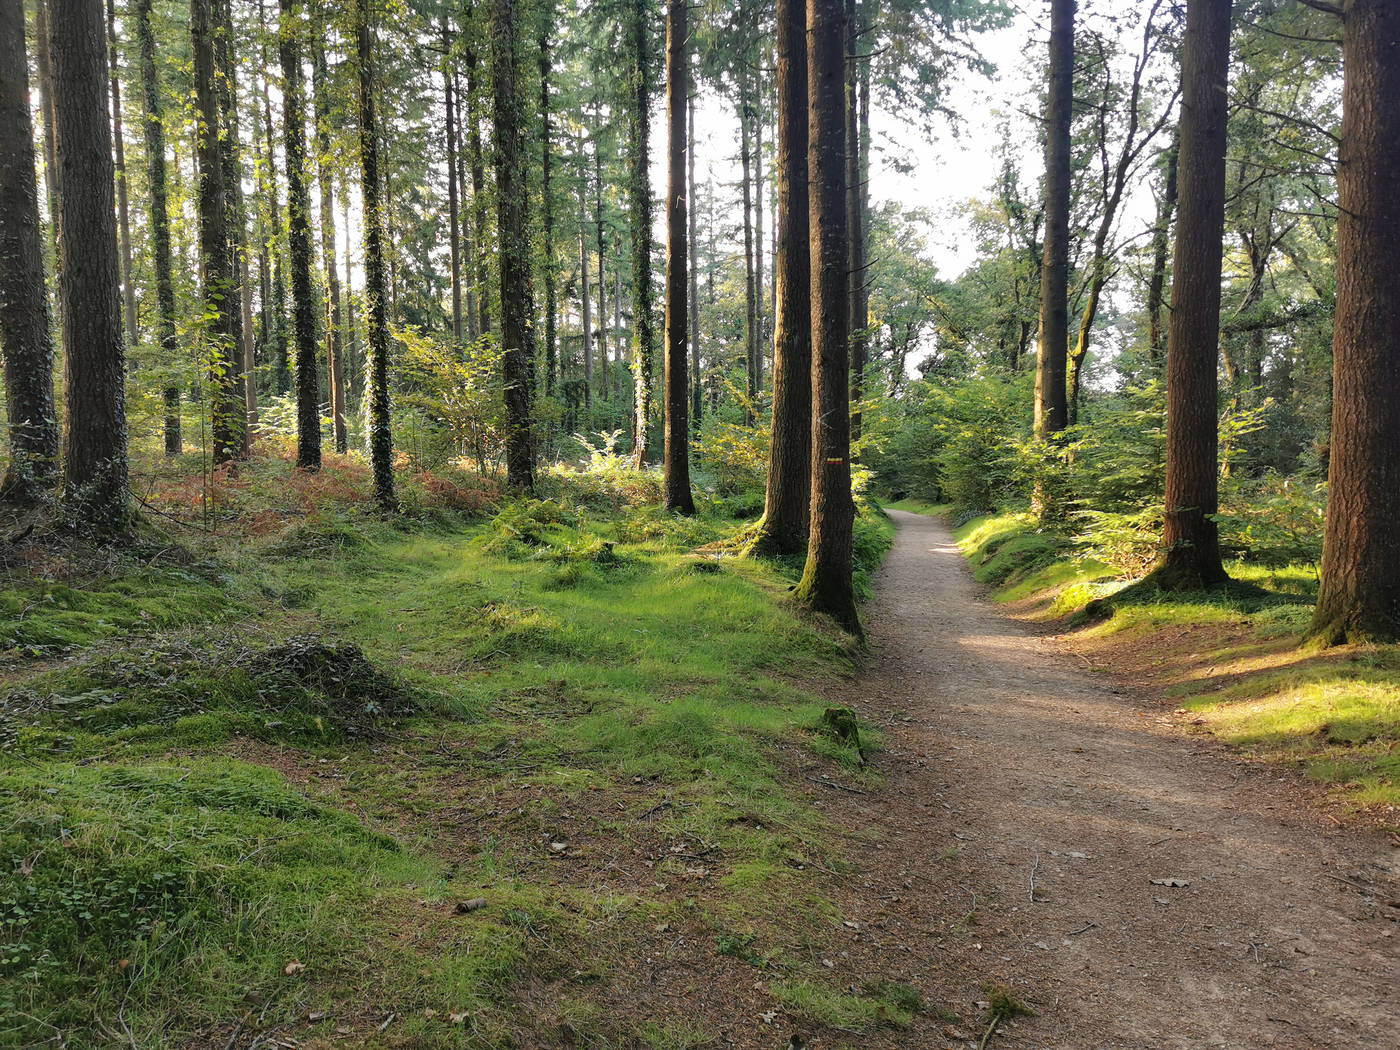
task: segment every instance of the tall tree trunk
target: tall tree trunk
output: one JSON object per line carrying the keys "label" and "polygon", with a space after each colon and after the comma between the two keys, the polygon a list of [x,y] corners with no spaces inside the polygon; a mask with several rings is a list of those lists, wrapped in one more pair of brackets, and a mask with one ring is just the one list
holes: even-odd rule
{"label": "tall tree trunk", "polygon": [[[598,345],[597,364],[602,373],[601,394],[606,399],[611,399],[612,394],[608,353],[608,322],[606,310],[606,270],[605,257],[606,251],[602,197],[601,121],[595,110],[594,159],[594,210],[598,264],[597,279],[597,315]],[[614,304],[620,308],[620,295]]]}
{"label": "tall tree trunk", "polygon": [[764,514],[752,549],[758,553],[789,556],[803,551],[807,543],[812,473],[812,345],[811,280],[809,236],[806,14],[802,0],[777,0],[777,102],[778,118],[777,189],[776,322],[774,344],[772,434]]}
{"label": "tall tree trunk", "polygon": [[688,314],[688,202],[686,185],[687,133],[687,103],[689,98],[687,0],[668,0],[666,27],[667,57],[667,106],[668,136],[667,257],[665,317],[665,392],[663,504],[666,510],[689,515],[695,514],[689,471]]}
{"label": "tall tree trunk", "polygon": [[629,113],[629,168],[628,189],[632,246],[634,351],[633,360],[635,392],[634,459],[637,468],[644,466],[647,450],[652,399],[654,346],[655,342],[651,258],[652,234],[652,204],[648,174],[652,70],[647,28],[649,5],[646,0],[631,0],[628,27],[632,65]]}
{"label": "tall tree trunk", "polygon": [[[614,366],[604,378],[609,390],[609,399],[615,393],[610,382],[610,376],[618,376],[621,383],[620,374],[624,364],[624,340],[621,335],[622,329],[622,292],[621,243],[619,236],[614,239],[617,252],[617,263],[614,267],[613,322],[612,326],[614,337]],[[600,281],[603,268],[600,254]]]}
{"label": "tall tree trunk", "polygon": [[130,211],[120,87],[120,69],[114,0],[107,0],[107,39],[110,67],[110,100],[113,138],[124,318],[126,327],[127,346],[134,347],[139,341],[135,288],[132,278],[133,267],[130,228]]}
{"label": "tall tree trunk", "polygon": [[[580,181],[578,194],[580,211],[579,240],[581,285],[583,379],[583,398],[585,407],[591,407],[593,384],[592,322],[590,291],[589,256],[586,232],[587,223],[586,200],[586,188],[587,180],[586,173]],[[580,156],[587,162],[581,137],[579,143]],[[607,364],[605,357],[601,359],[604,370]],[[599,328],[603,326],[600,307]]]}
{"label": "tall tree trunk", "polygon": [[239,286],[239,311],[231,319],[231,331],[241,357],[241,387],[244,405],[243,452],[249,453],[258,417],[254,342],[252,326],[252,289],[250,277],[250,249],[247,240],[246,211],[242,183],[243,179],[236,56],[231,41],[235,40],[231,0],[220,0],[218,7],[223,32],[217,37],[216,58],[220,72],[220,102],[225,128],[221,143],[228,197],[230,249],[233,254]]}
{"label": "tall tree trunk", "polygon": [[374,92],[373,43],[369,17],[370,0],[357,0],[355,9],[359,95],[359,142],[361,165],[361,193],[364,209],[364,262],[369,351],[368,415],[369,443],[375,500],[384,512],[397,509],[393,470],[393,450],[389,380],[390,334],[388,315],[388,287],[384,253],[384,227],[380,179],[379,137]]}
{"label": "tall tree trunk", "polygon": [[494,138],[501,305],[501,329],[506,420],[506,459],[508,484],[517,490],[531,491],[534,484],[534,455],[531,432],[529,366],[534,355],[533,302],[530,261],[528,189],[523,164],[523,111],[519,87],[520,12],[514,0],[493,0],[491,30]]}
{"label": "tall tree trunk", "polygon": [[111,132],[108,116],[107,65],[102,6],[87,0],[53,0],[50,12],[50,49],[54,84],[53,111],[56,142],[63,144],[58,160],[60,254],[59,289],[66,357],[65,392],[67,427],[63,453],[63,494],[68,513],[78,522],[103,534],[124,531],[128,521],[128,471],[124,384],[124,357]]}
{"label": "tall tree trunk", "polygon": [[796,592],[798,599],[856,634],[861,633],[852,584],[854,505],[851,490],[849,413],[848,282],[849,251],[846,206],[845,163],[846,148],[843,97],[845,22],[842,0],[807,0],[808,98],[811,274],[812,374],[812,457],[811,508],[807,562]]}
{"label": "tall tree trunk", "polygon": [[51,488],[57,476],[60,437],[53,381],[53,348],[50,330],[29,92],[23,4],[0,3],[0,332],[10,452],[9,466],[0,485],[0,499],[26,505],[37,501]]}
{"label": "tall tree trunk", "polygon": [[198,201],[202,284],[208,328],[211,431],[214,462],[223,463],[238,457],[244,449],[244,412],[237,365],[237,344],[233,336],[232,319],[237,314],[231,307],[236,285],[228,227],[228,198],[222,145],[223,113],[220,107],[215,37],[217,29],[213,0],[191,0],[190,17],[195,89],[198,148]]}
{"label": "tall tree trunk", "polygon": [[860,163],[861,150],[859,115],[859,67],[863,62],[857,52],[857,0],[846,0],[846,75],[845,86],[847,217],[850,245],[848,306],[850,321],[851,387],[851,438],[854,443],[860,439],[862,424],[861,401],[864,395],[863,384],[866,352],[864,324],[860,320],[860,305],[864,282],[863,251],[864,247]]}
{"label": "tall tree trunk", "polygon": [[763,229],[764,197],[761,75],[756,73],[753,89],[754,193],[754,306],[755,315],[754,344],[755,408],[761,405],[764,386],[765,350],[767,329],[764,305],[764,256],[766,249]]}
{"label": "tall tree trunk", "polygon": [[[270,319],[267,336],[274,367],[273,390],[278,395],[288,393],[292,385],[288,351],[288,335],[286,321],[286,283],[283,269],[285,228],[282,221],[274,144],[274,133],[267,71],[271,68],[264,44],[261,59],[264,76],[262,82],[263,135],[265,144],[265,203],[269,220],[268,242],[271,259],[271,282],[272,302],[268,312]],[[263,0],[258,0],[260,20],[267,24]]]}
{"label": "tall tree trunk", "polygon": [[448,182],[451,314],[454,343],[460,347],[464,342],[461,267],[457,150],[456,103],[454,96],[454,76],[452,70],[453,38],[446,15],[441,23],[441,37],[443,52],[442,71],[444,88],[445,138]]}
{"label": "tall tree trunk", "polygon": [[[152,0],[137,0],[135,7],[139,59],[145,110],[143,124],[148,170],[149,209],[158,318],[157,331],[165,367],[175,367],[179,350],[174,289],[161,86],[157,70],[154,36],[151,20]],[[168,382],[164,388],[164,444],[166,456],[175,456],[183,451],[180,408],[181,392],[179,382]]]}
{"label": "tall tree trunk", "polygon": [[355,305],[353,287],[352,258],[348,238],[350,223],[348,179],[342,179],[342,227],[347,231],[347,248],[344,266],[345,343],[346,363],[342,371],[346,378],[346,404],[364,402],[365,386],[368,377],[365,357],[355,316]]}
{"label": "tall tree trunk", "polygon": [[337,263],[334,183],[331,169],[330,108],[327,92],[328,71],[323,47],[318,32],[313,47],[313,86],[317,149],[317,166],[320,195],[320,224],[328,303],[326,315],[326,347],[334,449],[343,455],[348,449],[348,436],[346,423],[345,354],[341,292]]}
{"label": "tall tree trunk", "polygon": [[691,394],[691,426],[698,433],[702,415],[701,366],[699,331],[698,266],[698,211],[696,203],[695,157],[696,153],[695,124],[695,79],[693,73],[690,78],[691,90],[687,99],[687,182],[686,197],[688,205],[688,291],[689,333],[691,360],[690,390]]}
{"label": "tall tree trunk", "polygon": [[477,79],[478,56],[474,44],[469,44],[466,51],[468,114],[470,163],[476,268],[476,296],[479,315],[478,325],[481,335],[492,331],[490,307],[486,201],[484,195],[484,157],[480,127],[482,122]]}
{"label": "tall tree trunk", "polygon": [[1218,546],[1218,528],[1213,518],[1218,508],[1218,348],[1226,174],[1227,114],[1231,0],[1189,0],[1183,49],[1179,171],[1180,209],[1178,217],[1168,355],[1164,559],[1151,578],[1165,590],[1193,590],[1226,581]]}
{"label": "tall tree trunk", "polygon": [[303,75],[300,51],[301,19],[293,0],[280,0],[279,53],[282,75],[284,150],[288,184],[288,234],[292,292],[293,326],[296,348],[297,429],[297,467],[319,471],[322,461],[316,321],[319,308],[312,280],[313,263],[309,192],[306,171],[305,126]]}
{"label": "tall tree trunk", "polygon": [[[553,11],[551,6],[538,38],[538,58],[540,79],[541,191],[543,255],[545,353],[545,395],[553,397],[554,390],[557,348],[557,291],[556,287],[552,174],[552,150],[550,130],[551,92],[550,83],[552,64],[549,46],[548,31],[552,29]],[[585,336],[585,348],[589,341]]]}
{"label": "tall tree trunk", "polygon": [[758,355],[757,310],[755,299],[756,281],[754,267],[754,251],[752,219],[751,151],[751,133],[752,111],[748,95],[747,72],[740,75],[740,146],[745,278],[745,365],[746,385],[745,424],[751,426],[755,423],[754,410],[760,392],[756,361]]}
{"label": "tall tree trunk", "polygon": [[1178,140],[1174,134],[1172,143],[1163,155],[1164,181],[1162,195],[1159,199],[1153,239],[1153,259],[1148,291],[1147,306],[1149,321],[1149,336],[1148,345],[1149,361],[1155,374],[1160,374],[1165,363],[1166,337],[1162,314],[1166,299],[1167,276],[1171,226],[1177,203],[1178,155]]}
{"label": "tall tree trunk", "polygon": [[1034,425],[1036,437],[1043,439],[1065,428],[1068,421],[1066,378],[1068,351],[1068,291],[1071,178],[1071,147],[1070,134],[1073,98],[1074,35],[1076,0],[1051,0],[1050,70],[1046,122],[1045,228],[1041,291],[1040,340],[1035,389]]}
{"label": "tall tree trunk", "polygon": [[1388,0],[1346,0],[1343,34],[1344,109],[1339,177],[1338,277],[1334,349],[1334,384],[1329,493],[1320,590],[1312,631],[1326,643],[1353,641],[1394,642],[1400,635],[1400,162],[1400,8]]}
{"label": "tall tree trunk", "polygon": [[474,212],[474,200],[470,205],[466,198],[469,179],[468,164],[468,151],[462,138],[462,130],[466,119],[469,119],[468,101],[461,89],[455,67],[451,72],[455,110],[454,127],[456,131],[456,167],[455,174],[459,200],[459,222],[462,272],[458,278],[462,291],[466,338],[474,343],[480,335],[479,324],[480,317],[477,304],[478,294],[473,260],[477,250],[473,236],[472,216]]}

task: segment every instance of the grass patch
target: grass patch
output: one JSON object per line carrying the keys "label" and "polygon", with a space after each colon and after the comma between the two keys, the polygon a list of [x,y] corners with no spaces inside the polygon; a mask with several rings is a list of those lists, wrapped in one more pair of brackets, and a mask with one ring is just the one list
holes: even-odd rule
{"label": "grass patch", "polygon": [[898,500],[882,502],[881,506],[887,510],[896,510],[922,514],[928,516],[941,516],[953,511],[953,505],[949,503],[939,503],[915,497],[907,497]]}
{"label": "grass patch", "polygon": [[[24,654],[69,653],[60,667],[19,666],[0,699],[0,845],[16,862],[0,879],[0,1046],[60,1038],[77,1047],[113,1040],[169,1048],[285,1024],[310,1039],[373,1043],[387,1014],[398,1017],[389,1036],[427,1047],[552,1041],[515,998],[525,978],[565,988],[571,1038],[676,1047],[708,1045],[707,1033],[681,1019],[629,1018],[592,1006],[629,936],[676,912],[769,945],[811,940],[829,927],[835,910],[819,890],[817,871],[848,868],[791,774],[793,766],[867,779],[855,749],[819,732],[824,707],[800,690],[802,679],[852,673],[850,641],[789,605],[800,565],[725,556],[723,546],[745,521],[743,501],[707,499],[693,520],[638,506],[626,496],[550,479],[551,500],[493,502],[482,517],[380,518],[352,506],[316,505],[273,528],[257,508],[258,486],[274,484],[256,466],[225,512],[240,528],[210,541],[219,565],[208,573],[129,571],[90,585],[19,582],[2,597],[17,604]],[[590,859],[640,839],[661,858],[628,893],[599,890]],[[894,528],[885,516],[863,507],[854,544],[862,589],[887,549]],[[479,897],[489,903],[458,916],[453,901]],[[879,734],[860,726],[865,748],[879,747]],[[742,959],[740,940],[712,952]]]}
{"label": "grass patch", "polygon": [[1111,669],[1145,683],[1201,720],[1202,728],[1266,761],[1293,764],[1346,800],[1392,813],[1400,803],[1400,650],[1393,647],[1317,651],[1302,645],[1318,586],[1312,565],[1274,567],[1239,561],[1226,565],[1235,585],[1210,592],[1175,594],[1130,587],[1105,566],[1079,556],[1070,537],[1037,531],[1029,514],[1010,513],[969,522],[955,533],[978,579],[993,587],[996,600],[1019,603],[1035,617],[1066,619],[1080,645]]}

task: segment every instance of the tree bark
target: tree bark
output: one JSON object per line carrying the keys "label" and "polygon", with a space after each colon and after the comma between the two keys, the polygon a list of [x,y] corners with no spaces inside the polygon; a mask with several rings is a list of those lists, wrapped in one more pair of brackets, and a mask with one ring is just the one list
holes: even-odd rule
{"label": "tree bark", "polygon": [[690,334],[691,370],[690,384],[691,398],[691,427],[698,434],[702,416],[701,367],[699,328],[698,267],[698,243],[695,170],[695,79],[693,73],[690,78],[691,89],[687,99],[687,188],[686,192],[688,225],[687,237],[689,254],[688,263],[688,307]]}
{"label": "tree bark", "polygon": [[[179,347],[177,335],[163,118],[163,107],[151,18],[152,0],[137,0],[135,8],[140,67],[144,100],[144,137],[148,168],[149,209],[158,318],[157,329],[165,367],[175,367]],[[179,455],[183,448],[180,410],[181,392],[179,382],[169,382],[164,389],[164,447],[167,456]]]}
{"label": "tree bark", "polygon": [[441,27],[441,38],[443,51],[442,70],[444,88],[445,138],[447,165],[451,306],[452,333],[455,344],[460,347],[464,342],[461,272],[461,257],[457,152],[456,105],[452,67],[452,35],[447,18],[443,16]]}
{"label": "tree bark", "polygon": [[1041,294],[1040,339],[1035,388],[1034,425],[1036,437],[1043,439],[1065,428],[1068,421],[1066,378],[1068,350],[1068,294],[1071,157],[1070,131],[1073,101],[1074,35],[1076,0],[1052,0],[1051,19],[1049,90],[1046,119],[1045,231]]}
{"label": "tree bark", "polygon": [[50,330],[29,92],[23,4],[6,2],[0,5],[0,333],[11,461],[0,485],[0,499],[28,505],[41,499],[57,478],[60,437],[53,381],[53,348]]}
{"label": "tree bark", "polygon": [[745,424],[752,427],[755,422],[754,410],[760,393],[756,362],[758,342],[757,325],[758,316],[755,295],[756,286],[752,219],[751,148],[751,132],[752,112],[748,92],[748,73],[743,71],[740,75],[740,97],[739,101],[742,219],[744,246],[745,284],[745,367],[746,385]]}
{"label": "tree bark", "polygon": [[130,223],[129,190],[127,175],[120,86],[120,69],[114,0],[107,0],[107,39],[110,67],[110,100],[114,149],[114,159],[124,315],[127,345],[133,348],[139,341],[135,288],[132,278],[133,268]]}
{"label": "tree bark", "polygon": [[50,234],[56,258],[58,251],[58,232],[60,185],[55,136],[54,103],[54,84],[50,43],[51,36],[48,0],[35,0],[36,16],[35,22],[36,60],[40,96],[38,109],[43,131],[46,194],[51,225]]}
{"label": "tree bark", "polygon": [[856,0],[846,0],[846,74],[845,89],[847,212],[850,247],[848,287],[850,327],[851,383],[851,440],[856,443],[860,439],[862,424],[861,401],[864,395],[864,376],[866,352],[865,324],[862,320],[860,307],[865,279],[861,176],[860,166],[861,148],[859,116],[859,68],[863,59],[858,55]]}
{"label": "tree bark", "polygon": [[[549,18],[543,20],[546,28],[541,30],[538,39],[538,59],[540,79],[541,186],[543,261],[545,352],[545,395],[553,397],[557,352],[557,294],[555,268],[554,220],[552,179],[551,110],[551,83],[552,62],[547,29],[552,27],[552,10]],[[585,348],[589,341],[585,336]]]}
{"label": "tree bark", "polygon": [[481,334],[492,332],[489,286],[489,268],[487,258],[487,216],[485,195],[484,155],[480,130],[481,120],[477,74],[478,59],[475,44],[468,44],[465,56],[467,83],[469,144],[476,269],[476,297],[478,308],[478,327]]}
{"label": "tree bark", "polygon": [[1151,579],[1164,590],[1191,590],[1216,585],[1228,579],[1219,554],[1217,526],[1213,518],[1218,509],[1218,362],[1222,259],[1226,180],[1227,88],[1232,0],[1189,0],[1183,49],[1179,173],[1180,209],[1178,218],[1168,352],[1165,520],[1163,542],[1166,554]]}
{"label": "tree bark", "polygon": [[306,170],[304,85],[300,51],[301,19],[293,0],[280,0],[279,53],[282,75],[284,150],[288,184],[288,232],[292,293],[293,327],[296,349],[297,429],[297,467],[309,470],[320,470],[322,458],[316,322],[319,309],[312,280],[313,258],[309,191]]}
{"label": "tree bark", "polygon": [[[591,407],[593,384],[592,321],[589,264],[589,252],[586,233],[586,174],[580,179],[579,192],[580,222],[579,237],[581,286],[583,376],[583,398],[585,407]],[[586,161],[583,145],[580,138],[580,156]],[[606,358],[602,358],[602,364],[606,369]],[[600,311],[600,329],[603,324]],[[586,162],[583,166],[586,172]]]}
{"label": "tree bark", "polygon": [[209,349],[210,408],[214,463],[223,463],[238,457],[244,450],[244,413],[242,392],[238,381],[237,348],[231,321],[237,312],[229,308],[237,289],[228,229],[228,199],[222,142],[223,116],[219,100],[215,37],[217,26],[212,0],[191,0],[190,17],[196,101],[198,149],[198,201],[202,284],[208,321],[207,338]]}
{"label": "tree bark", "polygon": [[634,462],[639,469],[645,464],[652,406],[652,379],[655,335],[654,331],[651,259],[652,233],[652,204],[648,174],[652,69],[647,29],[649,6],[646,0],[631,0],[628,30],[632,63],[629,114],[629,176],[628,181],[633,269],[634,353],[633,358],[635,405],[634,440]]}
{"label": "tree bark", "polygon": [[809,233],[806,14],[802,0],[777,0],[777,95],[778,119],[777,188],[776,321],[774,345],[772,432],[764,514],[751,549],[759,554],[796,555],[806,548],[809,525],[812,470],[812,344],[811,281]]}
{"label": "tree bark", "polygon": [[515,0],[493,0],[491,31],[495,164],[501,300],[501,327],[506,419],[506,458],[508,484],[517,490],[533,491],[534,463],[531,431],[529,365],[534,356],[533,301],[530,262],[528,192],[522,158],[523,138],[523,114],[518,83],[520,16]]}
{"label": "tree bark", "polygon": [[1312,630],[1326,644],[1359,641],[1394,642],[1400,635],[1400,161],[1400,8],[1388,0],[1347,0],[1343,33],[1344,109],[1339,174],[1339,218],[1330,481],[1320,592]]}
{"label": "tree bark", "polygon": [[231,0],[220,0],[218,7],[223,32],[217,37],[216,58],[220,72],[220,102],[225,128],[221,144],[228,198],[230,241],[239,288],[239,311],[230,318],[231,333],[241,355],[241,385],[244,407],[243,452],[248,454],[258,418],[254,341],[252,327],[252,294],[244,196],[242,186],[241,137],[239,128],[237,88],[237,64],[233,46],[234,32]]}
{"label": "tree bark", "polygon": [[827,615],[852,633],[861,633],[852,584],[854,505],[851,492],[849,410],[848,293],[847,272],[849,261],[845,174],[845,125],[843,99],[845,20],[842,0],[807,0],[810,253],[811,257],[812,429],[811,508],[807,562],[796,592],[798,600]]}
{"label": "tree bark", "polygon": [[1165,363],[1166,335],[1162,315],[1166,297],[1171,225],[1177,204],[1178,186],[1178,141],[1174,135],[1172,143],[1164,155],[1164,181],[1162,194],[1158,205],[1153,241],[1153,261],[1148,291],[1147,308],[1149,320],[1149,336],[1148,343],[1149,361],[1155,373],[1160,374]]}
{"label": "tree bark", "polygon": [[665,329],[665,393],[663,501],[665,509],[688,515],[695,514],[689,471],[688,312],[688,220],[689,202],[686,195],[687,105],[689,99],[687,0],[668,0],[666,28],[667,60],[668,176],[667,217],[668,246],[666,278]]}
{"label": "tree bark", "polygon": [[333,441],[336,452],[343,454],[349,449],[346,419],[345,354],[341,292],[337,263],[334,185],[330,162],[330,107],[327,95],[327,64],[318,32],[313,49],[313,89],[318,162],[317,167],[320,195],[320,216],[322,247],[328,300],[326,316],[326,345]]}
{"label": "tree bark", "polygon": [[107,65],[102,6],[88,0],[53,0],[50,11],[50,49],[54,82],[53,110],[59,169],[59,296],[65,344],[65,398],[67,425],[63,454],[63,494],[68,513],[80,524],[106,535],[124,532],[128,522],[128,471],[124,384],[124,355],[111,136],[107,104]]}
{"label": "tree bark", "polygon": [[373,41],[369,18],[370,0],[357,0],[355,9],[359,95],[359,142],[361,165],[361,192],[364,210],[365,297],[368,316],[369,370],[369,442],[375,501],[384,512],[397,510],[393,470],[393,450],[389,380],[390,333],[388,315],[388,291],[384,252],[384,226],[381,194],[378,125],[374,93]]}
{"label": "tree bark", "polygon": [[[605,399],[611,400],[612,390],[608,351],[609,344],[606,295],[605,228],[602,194],[601,122],[595,111],[594,154],[594,211],[598,268],[597,273],[597,367],[601,372],[601,395]],[[620,310],[620,294],[615,301],[615,307]]]}

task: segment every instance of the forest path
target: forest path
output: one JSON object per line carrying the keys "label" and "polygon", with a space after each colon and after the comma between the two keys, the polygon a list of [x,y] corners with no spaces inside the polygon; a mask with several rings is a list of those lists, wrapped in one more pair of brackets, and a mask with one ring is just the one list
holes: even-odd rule
{"label": "forest path", "polygon": [[[1184,738],[1144,715],[1159,715],[1103,676],[1087,673],[1067,652],[984,601],[944,523],[926,516],[891,511],[900,528],[866,614],[872,652],[850,698],[863,718],[886,727],[886,749],[875,760],[888,779],[878,792],[825,799],[832,816],[880,835],[843,905],[862,928],[851,948],[874,970],[931,988],[962,988],[961,1026],[925,1022],[904,1046],[965,1046],[983,981],[1001,982],[1037,1010],[992,1039],[993,1047],[1142,1048],[1197,1047],[1400,1048],[1400,852],[1378,834],[1342,829],[1268,768],[1242,763],[1204,738]],[[1188,886],[1155,885],[1153,879],[1182,879]]]}

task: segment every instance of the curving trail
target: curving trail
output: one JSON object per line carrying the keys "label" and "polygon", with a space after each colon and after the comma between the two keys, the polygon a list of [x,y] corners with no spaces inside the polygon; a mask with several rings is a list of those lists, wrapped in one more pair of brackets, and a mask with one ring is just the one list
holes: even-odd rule
{"label": "curving trail", "polygon": [[[1101,676],[1091,675],[1051,641],[999,613],[981,598],[944,523],[919,515],[891,511],[900,528],[866,615],[873,653],[850,698],[863,718],[886,726],[885,785],[877,794],[823,798],[828,813],[879,836],[842,904],[862,928],[850,952],[874,971],[962,997],[950,1003],[965,1023],[923,1022],[904,1046],[962,1046],[983,1034],[971,1023],[984,981],[1000,981],[1038,1011],[997,1034],[991,1047],[1119,1048],[1284,1047],[1300,1050],[1400,1047],[1400,851],[1376,834],[1341,829],[1274,772],[1233,760],[1222,748],[1154,726],[1141,703]],[[1153,879],[1181,879],[1185,886],[1154,885]]]}

